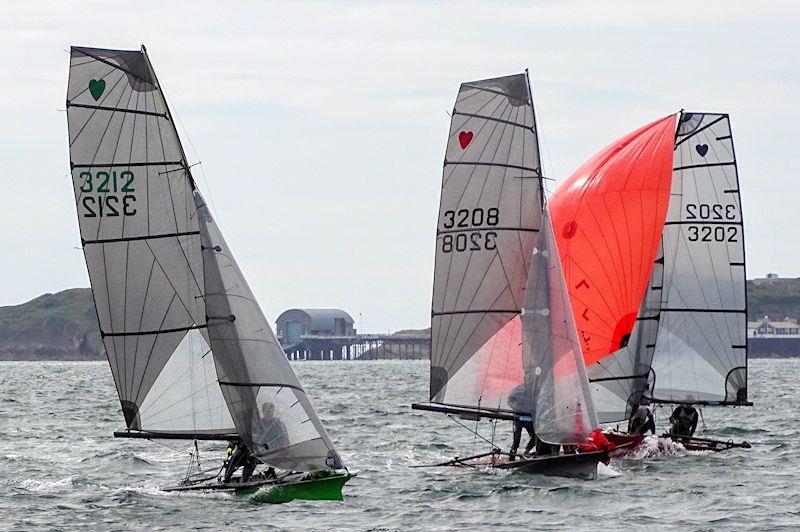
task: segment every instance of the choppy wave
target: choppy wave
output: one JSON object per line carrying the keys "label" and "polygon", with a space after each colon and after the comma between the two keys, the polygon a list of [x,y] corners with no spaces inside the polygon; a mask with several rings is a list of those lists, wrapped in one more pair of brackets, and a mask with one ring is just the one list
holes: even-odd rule
{"label": "choppy wave", "polygon": [[[688,452],[681,444],[651,436],[625,458],[613,458],[609,466],[599,466],[597,481],[544,477],[488,468],[410,468],[487,451],[487,444],[445,416],[411,411],[406,405],[427,396],[427,363],[390,361],[297,363],[294,367],[348,466],[359,474],[344,487],[345,502],[297,501],[275,508],[226,493],[166,492],[161,488],[177,484],[186,475],[190,442],[169,442],[169,447],[142,440],[114,439],[111,434],[123,424],[107,364],[101,363],[15,363],[2,365],[5,398],[14,397],[13,415],[3,418],[0,445],[0,529],[82,529],[90,524],[99,528],[180,529],[195,525],[216,529],[264,528],[322,530],[558,529],[595,529],[605,522],[620,528],[728,529],[800,529],[800,445],[797,436],[800,414],[800,392],[795,384],[800,370],[800,360],[755,360],[748,369],[755,408],[705,409],[704,416],[710,435],[751,441],[752,450],[734,449],[720,453]],[[511,442],[511,423],[481,426],[482,434],[495,434],[495,444],[506,450]],[[223,449],[213,441],[200,443],[204,470],[217,466]],[[74,382],[91,383],[75,392]],[[36,393],[31,393],[30,382],[36,382]]]}

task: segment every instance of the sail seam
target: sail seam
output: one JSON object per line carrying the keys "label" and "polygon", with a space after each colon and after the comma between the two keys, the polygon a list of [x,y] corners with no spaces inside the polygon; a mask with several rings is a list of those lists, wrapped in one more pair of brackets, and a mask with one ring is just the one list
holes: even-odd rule
{"label": "sail seam", "polygon": [[635,375],[628,375],[616,377],[607,377],[591,379],[592,378],[588,379],[590,383],[598,382],[620,380],[630,380],[640,378],[647,378],[649,375],[649,371],[648,373]]}
{"label": "sail seam", "polygon": [[532,232],[537,233],[541,230],[533,228],[513,227],[474,227],[470,228],[437,230],[437,235],[453,233],[459,233],[479,231],[511,231]]}
{"label": "sail seam", "polygon": [[724,221],[698,220],[682,220],[678,221],[668,221],[663,225],[730,225],[741,226],[743,222]]}
{"label": "sail seam", "polygon": [[714,167],[728,166],[735,165],[735,161],[730,161],[732,162],[727,162],[709,163],[681,166],[673,168],[673,171],[679,171],[689,169],[701,168]]}
{"label": "sail seam", "polygon": [[222,381],[218,381],[220,385],[232,386],[237,387],[282,387],[294,389],[304,393],[304,390],[299,386],[291,384],[279,383],[268,383],[246,382],[238,382]]}
{"label": "sail seam", "polygon": [[185,331],[197,329],[207,328],[207,324],[203,324],[199,325],[196,325],[185,327],[151,330],[147,331],[129,332],[107,333],[101,330],[101,337],[114,337],[137,336],[154,335]]}
{"label": "sail seam", "polygon": [[732,309],[710,308],[663,308],[659,310],[663,313],[664,312],[687,312],[710,313],[745,313],[747,310]]}
{"label": "sail seam", "polygon": [[449,161],[445,160],[444,165],[463,165],[486,166],[494,166],[507,168],[511,168],[533,172],[537,174],[535,177],[540,177],[539,170],[531,167],[527,167],[519,165],[513,165],[505,163],[492,162],[474,161]]}
{"label": "sail seam", "polygon": [[464,116],[492,121],[500,122],[506,124],[518,127],[529,130],[534,133],[533,127],[513,121],[501,119],[490,116],[470,113],[464,113],[457,111],[453,111],[453,115]]}
{"label": "sail seam", "polygon": [[162,118],[169,119],[165,113],[160,113],[135,109],[120,108],[104,106],[99,106],[84,104],[72,103],[67,100],[67,107],[74,107],[97,110],[116,112],[120,112],[128,114],[137,114],[160,117]]}
{"label": "sail seam", "polygon": [[136,241],[186,236],[199,235],[200,231],[188,231],[186,232],[179,232],[164,234],[131,237],[127,237],[104,239],[86,240],[82,240],[82,245],[93,244],[99,244]]}
{"label": "sail seam", "polygon": [[484,313],[520,314],[520,310],[501,310],[475,310],[453,311],[436,312],[432,312],[432,317],[436,316],[465,314]]}
{"label": "sail seam", "polygon": [[71,168],[85,168],[108,167],[136,167],[178,165],[183,166],[183,161],[156,161],[154,162],[120,162],[116,163],[112,162],[104,163],[71,163]]}

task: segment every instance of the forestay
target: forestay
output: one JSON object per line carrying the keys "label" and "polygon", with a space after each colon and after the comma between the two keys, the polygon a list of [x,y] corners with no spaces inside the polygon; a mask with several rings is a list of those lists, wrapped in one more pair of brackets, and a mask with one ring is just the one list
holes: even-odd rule
{"label": "forestay", "polygon": [[737,167],[728,114],[682,113],[675,138],[674,163],[671,200],[663,235],[664,263],[664,288],[656,347],[652,365],[654,384],[652,398],[657,401],[706,403],[747,404],[747,367],[744,238]]}
{"label": "forestay", "polygon": [[536,126],[527,75],[521,74],[461,84],[453,112],[444,165],[437,235],[432,311],[431,401],[486,410],[507,409],[506,396],[511,389],[522,383],[520,308],[529,265],[530,254],[541,223],[542,197],[541,171]]}
{"label": "forestay", "polygon": [[521,314],[525,382],[534,405],[534,426],[537,437],[546,443],[573,445],[584,443],[590,433],[598,424],[587,379],[581,347],[577,334],[550,218],[546,212],[536,247],[532,250],[531,267],[524,298],[524,307]]}
{"label": "forestay", "polygon": [[[221,236],[205,207],[192,179],[174,123],[146,52],[72,47],[67,102],[71,166],[81,236],[102,337],[128,429],[167,436],[224,437],[239,435],[262,460],[275,466],[305,470],[342,466]],[[271,413],[280,423],[270,423],[268,414],[256,414],[258,410]],[[227,383],[222,390],[218,379]]]}

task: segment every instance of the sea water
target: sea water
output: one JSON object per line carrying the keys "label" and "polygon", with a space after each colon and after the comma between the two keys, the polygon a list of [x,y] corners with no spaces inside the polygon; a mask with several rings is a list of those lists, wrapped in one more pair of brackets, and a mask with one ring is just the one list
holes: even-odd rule
{"label": "sea water", "polygon": [[[751,442],[752,449],[734,449],[719,453],[686,451],[679,445],[650,437],[630,458],[613,460],[593,481],[527,475],[523,473],[475,468],[411,468],[487,450],[487,442],[442,414],[410,410],[410,402],[426,400],[428,364],[421,361],[297,362],[294,367],[349,469],[359,475],[344,486],[345,501],[297,501],[280,505],[256,504],[246,497],[220,493],[166,493],[159,488],[177,483],[186,472],[192,442],[118,439],[111,434],[124,425],[108,364],[97,362],[0,362],[0,529],[124,530],[145,529],[446,530],[668,529],[679,530],[800,530],[800,359],[751,361],[749,372],[752,408],[706,408],[703,415],[710,436]],[[506,449],[512,437],[509,422],[479,424],[479,434]],[[202,468],[218,467],[223,457],[224,443],[208,442],[201,445]],[[664,428],[669,411],[656,409],[657,422]]]}

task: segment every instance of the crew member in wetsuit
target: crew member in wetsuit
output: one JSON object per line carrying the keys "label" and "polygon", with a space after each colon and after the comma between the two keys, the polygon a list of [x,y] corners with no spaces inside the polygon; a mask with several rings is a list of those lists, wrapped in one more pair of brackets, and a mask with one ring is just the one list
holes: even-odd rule
{"label": "crew member in wetsuit", "polygon": [[524,454],[528,454],[534,447],[536,440],[533,424],[533,405],[527,392],[527,388],[524,383],[515,387],[509,394],[507,401],[508,405],[517,416],[514,420],[513,442],[509,454],[509,459],[514,462],[520,442],[523,428],[526,430],[530,438],[525,449]]}
{"label": "crew member in wetsuit", "polygon": [[650,432],[655,435],[656,429],[653,415],[648,406],[641,404],[637,406],[637,407],[629,420],[628,429],[628,434],[639,436],[643,436]]}
{"label": "crew member in wetsuit", "polygon": [[240,482],[247,482],[255,469],[260,462],[252,453],[248,447],[241,441],[234,442],[229,442],[228,451],[229,456],[226,462],[225,473],[223,483],[228,484],[231,480],[233,475],[237,469],[242,468],[242,474]]}
{"label": "crew member in wetsuit", "polygon": [[671,433],[676,435],[690,437],[695,433],[698,421],[698,413],[692,404],[686,405],[679,405],[672,413],[669,419],[671,426]]}
{"label": "crew member in wetsuit", "polygon": [[[260,445],[266,452],[270,449],[277,449],[289,445],[288,432],[284,423],[275,416],[275,405],[270,402],[265,402],[261,405],[260,414],[253,415],[251,437],[254,445]],[[238,468],[242,467],[242,474],[240,482],[247,482],[256,468],[261,462],[242,441],[229,445],[229,457],[227,462],[224,483],[229,483],[233,475]],[[264,475],[275,477],[276,473],[273,467],[269,467]]]}

